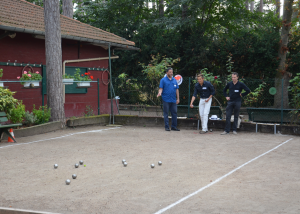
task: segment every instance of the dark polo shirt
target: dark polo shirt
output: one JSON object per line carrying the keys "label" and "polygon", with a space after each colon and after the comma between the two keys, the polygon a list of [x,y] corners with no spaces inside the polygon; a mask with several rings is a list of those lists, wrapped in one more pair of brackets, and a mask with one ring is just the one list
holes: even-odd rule
{"label": "dark polo shirt", "polygon": [[206,81],[204,81],[202,87],[198,82],[195,86],[195,88],[193,96],[196,97],[197,97],[198,92],[200,94],[200,98],[205,99],[209,98],[210,95],[215,95],[215,90],[213,86],[210,82]]}
{"label": "dark polo shirt", "polygon": [[[230,101],[237,101],[241,102],[241,97],[240,95],[243,89],[247,92],[242,93],[242,97],[243,97],[250,93],[250,89],[243,83],[239,81],[235,84],[234,85],[232,81],[228,83],[223,90],[223,93],[225,97],[230,97]],[[229,94],[228,96],[227,91],[229,88]]]}

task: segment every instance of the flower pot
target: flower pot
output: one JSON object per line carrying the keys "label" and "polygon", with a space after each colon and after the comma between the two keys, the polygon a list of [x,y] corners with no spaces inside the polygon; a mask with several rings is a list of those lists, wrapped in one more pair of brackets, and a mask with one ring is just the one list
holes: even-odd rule
{"label": "flower pot", "polygon": [[0,81],[0,87],[4,87],[4,82]]}
{"label": "flower pot", "polygon": [[77,86],[80,87],[90,87],[90,82],[89,81],[85,81],[83,82],[77,82]]}
{"label": "flower pot", "polygon": [[24,85],[25,88],[34,87],[38,87],[40,82],[41,81],[33,81],[29,82],[25,82]]}
{"label": "flower pot", "polygon": [[72,85],[74,80],[75,79],[63,79],[63,84],[68,85]]}

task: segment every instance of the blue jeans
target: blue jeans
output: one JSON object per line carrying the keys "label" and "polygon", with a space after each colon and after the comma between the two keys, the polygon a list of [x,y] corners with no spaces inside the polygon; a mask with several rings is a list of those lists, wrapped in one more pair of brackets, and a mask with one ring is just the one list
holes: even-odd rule
{"label": "blue jeans", "polygon": [[163,101],[163,108],[164,118],[165,128],[169,128],[169,121],[168,114],[170,110],[172,117],[172,128],[176,128],[177,126],[177,104],[175,103],[171,103]]}
{"label": "blue jeans", "polygon": [[228,103],[226,109],[226,123],[225,130],[226,132],[230,132],[231,126],[231,117],[233,110],[234,112],[234,116],[233,131],[236,131],[237,129],[238,118],[240,110],[241,105],[241,101],[228,101]]}

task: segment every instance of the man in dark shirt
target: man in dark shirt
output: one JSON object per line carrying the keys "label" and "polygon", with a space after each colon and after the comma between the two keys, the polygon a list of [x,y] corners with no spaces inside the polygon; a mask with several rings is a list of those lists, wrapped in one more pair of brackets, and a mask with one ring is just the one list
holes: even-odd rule
{"label": "man in dark shirt", "polygon": [[193,93],[192,99],[190,105],[191,108],[193,108],[193,103],[198,93],[200,94],[199,109],[199,114],[201,119],[202,129],[200,132],[200,134],[204,134],[208,132],[207,124],[208,122],[208,115],[210,111],[211,102],[212,100],[212,96],[215,95],[215,90],[213,86],[210,82],[206,81],[204,81],[204,77],[203,74],[198,74],[197,77],[198,82],[195,86],[194,95]]}
{"label": "man in dark shirt", "polygon": [[[227,102],[228,101],[226,109],[226,122],[225,131],[220,135],[224,135],[229,134],[231,127],[231,119],[232,111],[234,111],[234,119],[233,130],[233,134],[237,134],[236,129],[237,131],[237,126],[239,113],[242,99],[240,99],[250,93],[250,89],[243,83],[238,81],[238,77],[239,77],[238,73],[234,72],[232,74],[232,81],[227,84],[223,90],[223,93],[226,98]],[[242,93],[241,93],[243,89],[247,92]],[[228,88],[229,90],[229,96],[227,93]]]}
{"label": "man in dark shirt", "polygon": [[179,87],[177,82],[173,76],[173,69],[171,68],[167,68],[165,77],[161,79],[159,87],[159,91],[157,95],[157,97],[162,96],[163,104],[163,111],[164,115],[165,129],[166,131],[170,131],[168,114],[170,110],[172,117],[172,123],[171,130],[176,131],[180,131],[177,127],[177,105],[180,101],[179,100]]}

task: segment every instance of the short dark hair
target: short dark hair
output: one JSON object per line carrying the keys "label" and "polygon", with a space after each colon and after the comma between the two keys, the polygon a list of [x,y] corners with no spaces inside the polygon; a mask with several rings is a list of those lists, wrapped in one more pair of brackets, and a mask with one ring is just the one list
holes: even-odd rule
{"label": "short dark hair", "polygon": [[174,70],[170,67],[166,69],[166,73],[170,70]]}
{"label": "short dark hair", "polygon": [[233,72],[232,75],[237,75],[235,76],[239,77],[239,74],[237,72]]}
{"label": "short dark hair", "polygon": [[204,79],[204,75],[203,74],[199,74],[198,73],[197,78],[200,77],[203,79]]}

